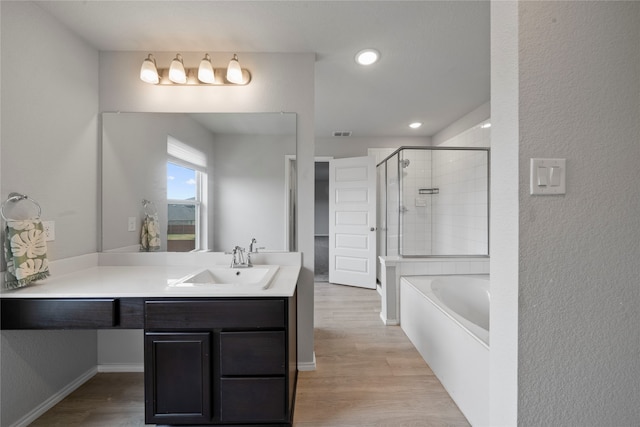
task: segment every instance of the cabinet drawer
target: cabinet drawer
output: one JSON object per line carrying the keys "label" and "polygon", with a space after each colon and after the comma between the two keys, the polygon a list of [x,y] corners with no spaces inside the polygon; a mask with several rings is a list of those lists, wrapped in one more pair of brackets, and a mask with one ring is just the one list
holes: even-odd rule
{"label": "cabinet drawer", "polygon": [[286,341],[284,331],[266,331],[262,332],[220,332],[220,360],[222,376],[252,376],[285,375],[286,371],[285,360]]}
{"label": "cabinet drawer", "polygon": [[277,328],[285,326],[285,301],[281,299],[267,300],[253,300],[249,299],[235,300],[169,300],[145,301],[145,329],[165,328],[178,329],[203,328]]}
{"label": "cabinet drawer", "polygon": [[285,378],[221,378],[221,422],[264,422],[285,421],[286,415],[286,388]]}
{"label": "cabinet drawer", "polygon": [[112,328],[118,324],[118,299],[2,299],[2,329],[85,329]]}

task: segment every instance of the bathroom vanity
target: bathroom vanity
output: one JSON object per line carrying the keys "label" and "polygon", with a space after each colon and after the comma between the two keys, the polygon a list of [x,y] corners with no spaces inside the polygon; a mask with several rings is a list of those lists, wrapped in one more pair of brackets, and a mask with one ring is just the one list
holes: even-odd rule
{"label": "bathroom vanity", "polygon": [[145,422],[166,425],[291,425],[297,376],[296,327],[296,286],[300,265],[280,265],[266,289],[250,289],[246,287],[175,286],[195,271],[193,261],[181,262],[176,265],[103,265],[48,279],[37,285],[1,293],[1,329],[144,329]]}

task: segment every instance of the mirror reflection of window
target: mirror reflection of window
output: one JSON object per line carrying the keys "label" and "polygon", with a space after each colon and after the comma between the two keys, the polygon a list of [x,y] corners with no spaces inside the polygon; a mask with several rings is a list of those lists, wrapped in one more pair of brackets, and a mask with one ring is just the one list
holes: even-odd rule
{"label": "mirror reflection of window", "polygon": [[205,228],[206,215],[204,211],[206,192],[203,187],[206,182],[206,174],[203,170],[206,166],[206,157],[196,150],[170,136],[168,141],[167,184],[167,208],[168,213],[167,232],[167,250],[175,252],[185,252],[204,249],[202,242],[206,240],[201,238],[201,231]]}

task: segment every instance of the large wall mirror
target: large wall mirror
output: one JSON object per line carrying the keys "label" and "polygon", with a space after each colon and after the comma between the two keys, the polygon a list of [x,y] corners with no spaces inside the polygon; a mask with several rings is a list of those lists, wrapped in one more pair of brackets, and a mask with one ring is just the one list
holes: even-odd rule
{"label": "large wall mirror", "polygon": [[295,183],[296,113],[102,113],[102,251],[189,251],[193,250],[228,251],[237,245],[247,248],[252,238],[256,238],[259,246],[271,251],[295,250]]}

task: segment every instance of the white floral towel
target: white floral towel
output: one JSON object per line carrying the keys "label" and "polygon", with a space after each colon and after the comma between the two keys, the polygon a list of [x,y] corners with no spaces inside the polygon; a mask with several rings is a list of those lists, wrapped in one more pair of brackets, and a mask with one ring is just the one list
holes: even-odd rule
{"label": "white floral towel", "polygon": [[159,220],[157,215],[145,215],[141,229],[141,235],[140,250],[144,252],[159,251],[161,244],[159,230]]}
{"label": "white floral towel", "polygon": [[4,247],[7,266],[5,274],[5,287],[10,288],[17,288],[25,286],[37,280],[44,279],[50,275],[47,257],[47,248],[42,224],[40,219],[32,220],[15,221],[13,220],[7,221],[6,232],[6,237]]}

